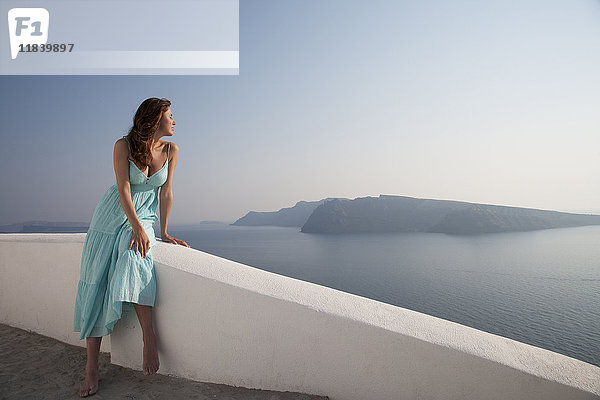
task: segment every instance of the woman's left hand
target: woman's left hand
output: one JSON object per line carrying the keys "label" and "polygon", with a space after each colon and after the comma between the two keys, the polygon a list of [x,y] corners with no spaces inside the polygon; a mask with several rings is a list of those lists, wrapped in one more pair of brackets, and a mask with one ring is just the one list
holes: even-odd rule
{"label": "woman's left hand", "polygon": [[168,235],[162,235],[161,238],[163,242],[177,244],[185,246],[189,248],[190,246],[183,240],[175,238],[167,234]]}

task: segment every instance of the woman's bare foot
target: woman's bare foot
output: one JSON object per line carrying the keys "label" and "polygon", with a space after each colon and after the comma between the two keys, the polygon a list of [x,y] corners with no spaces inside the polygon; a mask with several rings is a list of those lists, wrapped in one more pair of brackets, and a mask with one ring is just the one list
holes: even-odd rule
{"label": "woman's bare foot", "polygon": [[148,375],[153,374],[157,372],[159,368],[159,359],[157,350],[156,345],[156,340],[155,335],[152,333],[143,338],[144,343],[143,352],[143,369],[144,375]]}
{"label": "woman's bare foot", "polygon": [[152,320],[152,306],[141,305],[133,303],[136,312],[142,329],[142,334],[144,346],[143,349],[143,371],[144,375],[148,375],[156,373],[159,368],[159,359],[156,344],[156,338],[154,332]]}
{"label": "woman's bare foot", "polygon": [[97,364],[95,367],[86,365],[86,374],[84,382],[80,385],[79,396],[82,397],[86,397],[92,395],[96,393],[98,389],[99,373]]}

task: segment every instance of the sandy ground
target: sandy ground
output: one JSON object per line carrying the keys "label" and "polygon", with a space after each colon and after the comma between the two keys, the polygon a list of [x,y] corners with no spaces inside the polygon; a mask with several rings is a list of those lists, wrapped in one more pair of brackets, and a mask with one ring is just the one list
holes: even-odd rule
{"label": "sandy ground", "polygon": [[[0,324],[0,399],[79,399],[77,392],[84,375],[86,357],[85,348],[70,345],[41,335],[5,325]],[[325,397],[289,392],[280,392],[233,387],[225,385],[199,382],[157,374],[145,377],[142,372],[110,364],[110,354],[100,353],[100,379],[98,392],[89,398],[96,400],[105,399],[124,399],[128,400],[147,399],[178,399],[221,400],[225,399],[238,400],[304,400],[329,399]]]}

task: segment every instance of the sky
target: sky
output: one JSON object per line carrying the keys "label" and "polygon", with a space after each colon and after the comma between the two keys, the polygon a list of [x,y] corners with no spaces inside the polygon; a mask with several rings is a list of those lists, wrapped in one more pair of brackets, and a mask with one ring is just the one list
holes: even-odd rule
{"label": "sky", "polygon": [[473,1],[424,0],[323,0],[239,0],[239,76],[0,76],[0,141],[0,225],[36,220],[89,222],[98,201],[115,180],[112,158],[114,142],[128,131],[137,106],[147,97],[170,98],[176,126],[172,140],[181,148],[173,183],[174,200],[168,221],[174,224],[214,220],[232,222],[250,211],[274,211],[302,200],[312,201],[328,197],[352,198],[385,194],[600,214],[600,1],[583,0]]}

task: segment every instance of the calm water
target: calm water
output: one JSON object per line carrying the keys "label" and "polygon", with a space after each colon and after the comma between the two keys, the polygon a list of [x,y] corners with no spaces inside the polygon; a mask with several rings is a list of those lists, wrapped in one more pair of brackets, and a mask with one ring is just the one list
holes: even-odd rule
{"label": "calm water", "polygon": [[431,315],[557,352],[600,366],[600,226],[472,236],[457,236],[423,233],[399,234],[356,234],[352,235],[304,234],[296,228],[262,227],[235,227],[224,224],[202,224],[192,227],[171,227],[170,234],[185,240],[194,248],[268,271],[318,284]]}

